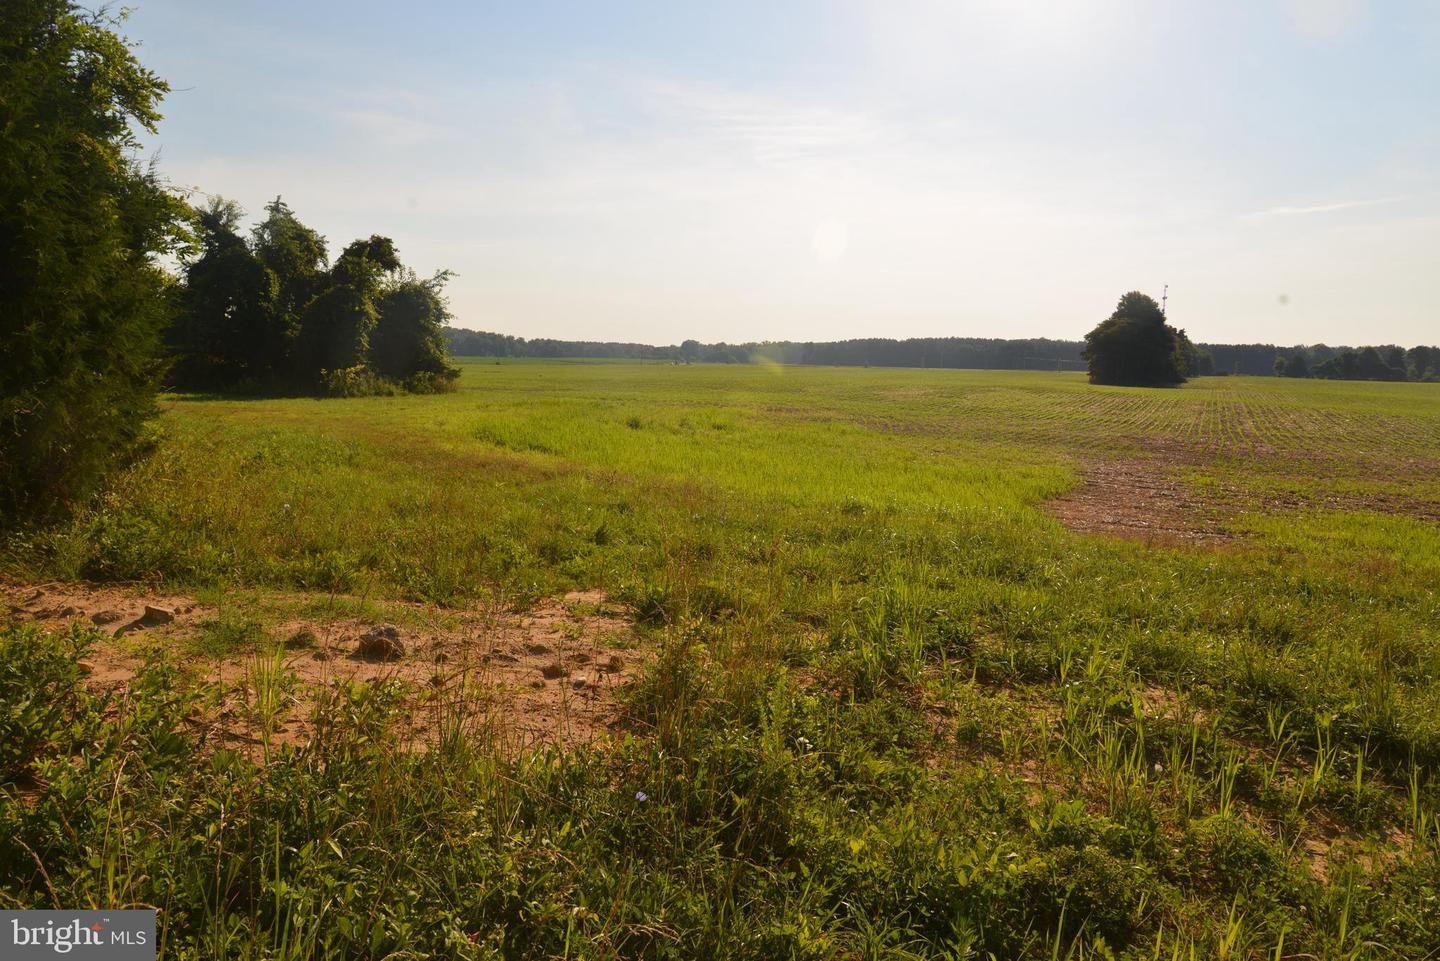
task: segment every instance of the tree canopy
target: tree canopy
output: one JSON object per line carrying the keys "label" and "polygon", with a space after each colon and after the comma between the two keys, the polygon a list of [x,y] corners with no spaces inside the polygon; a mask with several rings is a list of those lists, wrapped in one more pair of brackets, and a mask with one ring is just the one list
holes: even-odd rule
{"label": "tree canopy", "polygon": [[25,516],[38,519],[79,501],[97,488],[108,471],[130,459],[144,443],[144,422],[156,412],[154,396],[166,367],[161,336],[171,314],[173,283],[156,259],[185,243],[184,206],[160,181],[154,169],[139,163],[136,128],[154,132],[167,85],[139,63],[116,29],[119,20],[104,13],[90,13],[64,0],[8,0],[0,6],[0,259],[5,275],[0,287],[0,338],[6,347],[0,362],[0,520]]}
{"label": "tree canopy", "polygon": [[1167,324],[1162,307],[1152,298],[1136,290],[1122,296],[1113,314],[1086,335],[1083,356],[1088,363],[1091,382],[1099,384],[1142,386],[1173,386],[1185,381],[1188,370],[1186,354],[1189,342],[1183,332]]}
{"label": "tree canopy", "polygon": [[404,267],[393,240],[376,234],[353,242],[329,265],[324,238],[300,221],[279,196],[266,207],[266,217],[245,239],[238,230],[243,214],[234,203],[216,198],[195,214],[200,236],[197,255],[185,263],[181,313],[171,331],[171,342],[178,355],[174,382],[189,389],[323,392],[344,395],[401,389],[433,391],[449,388],[458,373],[447,362],[443,329],[450,316],[443,293],[448,271],[423,280]]}

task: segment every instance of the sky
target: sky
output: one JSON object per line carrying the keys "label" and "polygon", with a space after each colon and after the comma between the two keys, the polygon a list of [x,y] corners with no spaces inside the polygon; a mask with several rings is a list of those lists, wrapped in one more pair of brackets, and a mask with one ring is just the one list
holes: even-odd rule
{"label": "sky", "polygon": [[1169,317],[1198,341],[1351,344],[1440,342],[1440,4],[1430,0],[744,0],[640,3],[135,0],[125,29],[143,62],[172,85],[158,135],[145,141],[172,183],[238,201],[253,218],[278,194],[337,251],[355,237],[387,234],[416,271],[454,270],[449,295],[457,326],[524,336],[659,343],[929,336],[1081,337],[1130,289],[1168,295]]}

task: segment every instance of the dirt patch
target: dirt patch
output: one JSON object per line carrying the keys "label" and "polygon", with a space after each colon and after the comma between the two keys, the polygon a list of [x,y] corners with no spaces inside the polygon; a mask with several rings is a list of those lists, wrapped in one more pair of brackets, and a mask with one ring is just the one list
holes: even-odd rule
{"label": "dirt patch", "polygon": [[[1410,517],[1429,523],[1440,523],[1440,503],[1383,491],[1359,493],[1257,491],[1223,480],[1198,488],[1181,478],[1184,468],[1214,465],[1215,457],[1159,438],[1140,442],[1147,452],[1145,456],[1091,463],[1082,468],[1082,483],[1069,493],[1046,503],[1043,508],[1072,531],[1120,537],[1160,545],[1225,543],[1245,536],[1233,522],[1242,516],[1307,510],[1348,512],[1364,511]],[[1401,479],[1394,464],[1375,467],[1374,476]],[[1304,465],[1317,473],[1325,469],[1319,462]]]}
{"label": "dirt patch", "polygon": [[1150,460],[1123,460],[1094,465],[1086,470],[1083,483],[1073,491],[1044,505],[1048,511],[1067,527],[1077,532],[1103,534],[1161,544],[1221,542],[1237,536],[1223,525],[1224,513],[1219,505],[1173,476],[1164,463]]}
{"label": "dirt patch", "polygon": [[[378,685],[396,682],[408,737],[418,749],[454,726],[480,727],[510,749],[538,744],[569,746],[596,740],[617,728],[619,693],[641,673],[652,656],[639,642],[628,619],[599,592],[579,592],[543,601],[523,612],[500,609],[445,610],[428,619],[422,605],[405,605],[403,626],[374,620],[291,618],[255,628],[249,642],[233,652],[211,655],[195,652],[219,620],[219,609],[187,597],[77,584],[0,587],[11,620],[42,622],[53,629],[73,622],[97,626],[108,635],[81,665],[95,689],[123,689],[153,652],[168,651],[199,679],[217,684],[218,700],[197,720],[208,736],[228,745],[300,743],[317,736],[316,706],[347,684]],[[396,644],[379,655],[363,642],[378,631]]]}
{"label": "dirt patch", "polygon": [[1327,883],[1333,863],[1355,862],[1366,874],[1379,870],[1389,871],[1401,859],[1411,854],[1416,843],[1413,836],[1392,825],[1373,832],[1360,832],[1342,827],[1323,812],[1313,812],[1307,826],[1309,835],[1300,844],[1305,865],[1311,877],[1321,883]]}

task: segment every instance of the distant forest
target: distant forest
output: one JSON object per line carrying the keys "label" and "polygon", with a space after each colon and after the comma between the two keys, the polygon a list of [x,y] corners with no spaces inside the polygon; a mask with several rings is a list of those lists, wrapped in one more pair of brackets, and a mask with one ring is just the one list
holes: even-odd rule
{"label": "distant forest", "polygon": [[[444,332],[453,356],[643,359],[678,362],[741,363],[764,360],[790,364],[940,368],[1084,371],[1083,342],[1047,339],[941,338],[888,339],[877,338],[827,342],[774,342],[735,344],[704,344],[689,339],[675,346],[526,338],[447,327]],[[1385,345],[1357,348],[1319,344],[1285,347],[1268,344],[1200,344],[1193,374],[1235,374],[1361,380],[1440,380],[1440,348]]]}

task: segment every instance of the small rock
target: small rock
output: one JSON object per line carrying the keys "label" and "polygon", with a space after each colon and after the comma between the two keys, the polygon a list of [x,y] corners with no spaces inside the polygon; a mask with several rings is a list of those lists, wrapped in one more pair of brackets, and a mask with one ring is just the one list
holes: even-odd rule
{"label": "small rock", "polygon": [[94,673],[94,664],[87,660],[78,660],[76,663],[77,668],[81,674],[90,675]]}
{"label": "small rock", "polygon": [[92,614],[90,620],[97,625],[103,625],[113,623],[124,619],[125,615],[121,612],[107,609]]}
{"label": "small rock", "polygon": [[312,658],[317,661],[328,661],[331,656],[327,650],[319,649],[312,654]]}
{"label": "small rock", "polygon": [[364,658],[389,661],[403,657],[405,650],[398,628],[393,625],[386,624],[373,627],[359,638],[358,655]]}
{"label": "small rock", "polygon": [[167,608],[146,604],[142,615],[136,623],[146,627],[156,626],[173,622],[175,618],[174,612]]}
{"label": "small rock", "polygon": [[537,643],[533,643],[526,646],[526,652],[533,656],[543,656],[551,653],[551,648],[545,644]]}
{"label": "small rock", "polygon": [[625,665],[623,658],[618,655],[612,655],[607,661],[604,668],[607,672],[614,673],[622,671]]}
{"label": "small rock", "polygon": [[57,618],[72,618],[84,613],[80,609],[72,605],[66,605],[52,612],[51,616]]}
{"label": "small rock", "polygon": [[557,662],[553,662],[544,666],[540,669],[543,677],[547,679],[555,679],[563,676],[566,672],[563,666]]}
{"label": "small rock", "polygon": [[576,689],[582,689],[587,686],[587,679],[580,675],[576,675],[571,680],[572,687]]}

